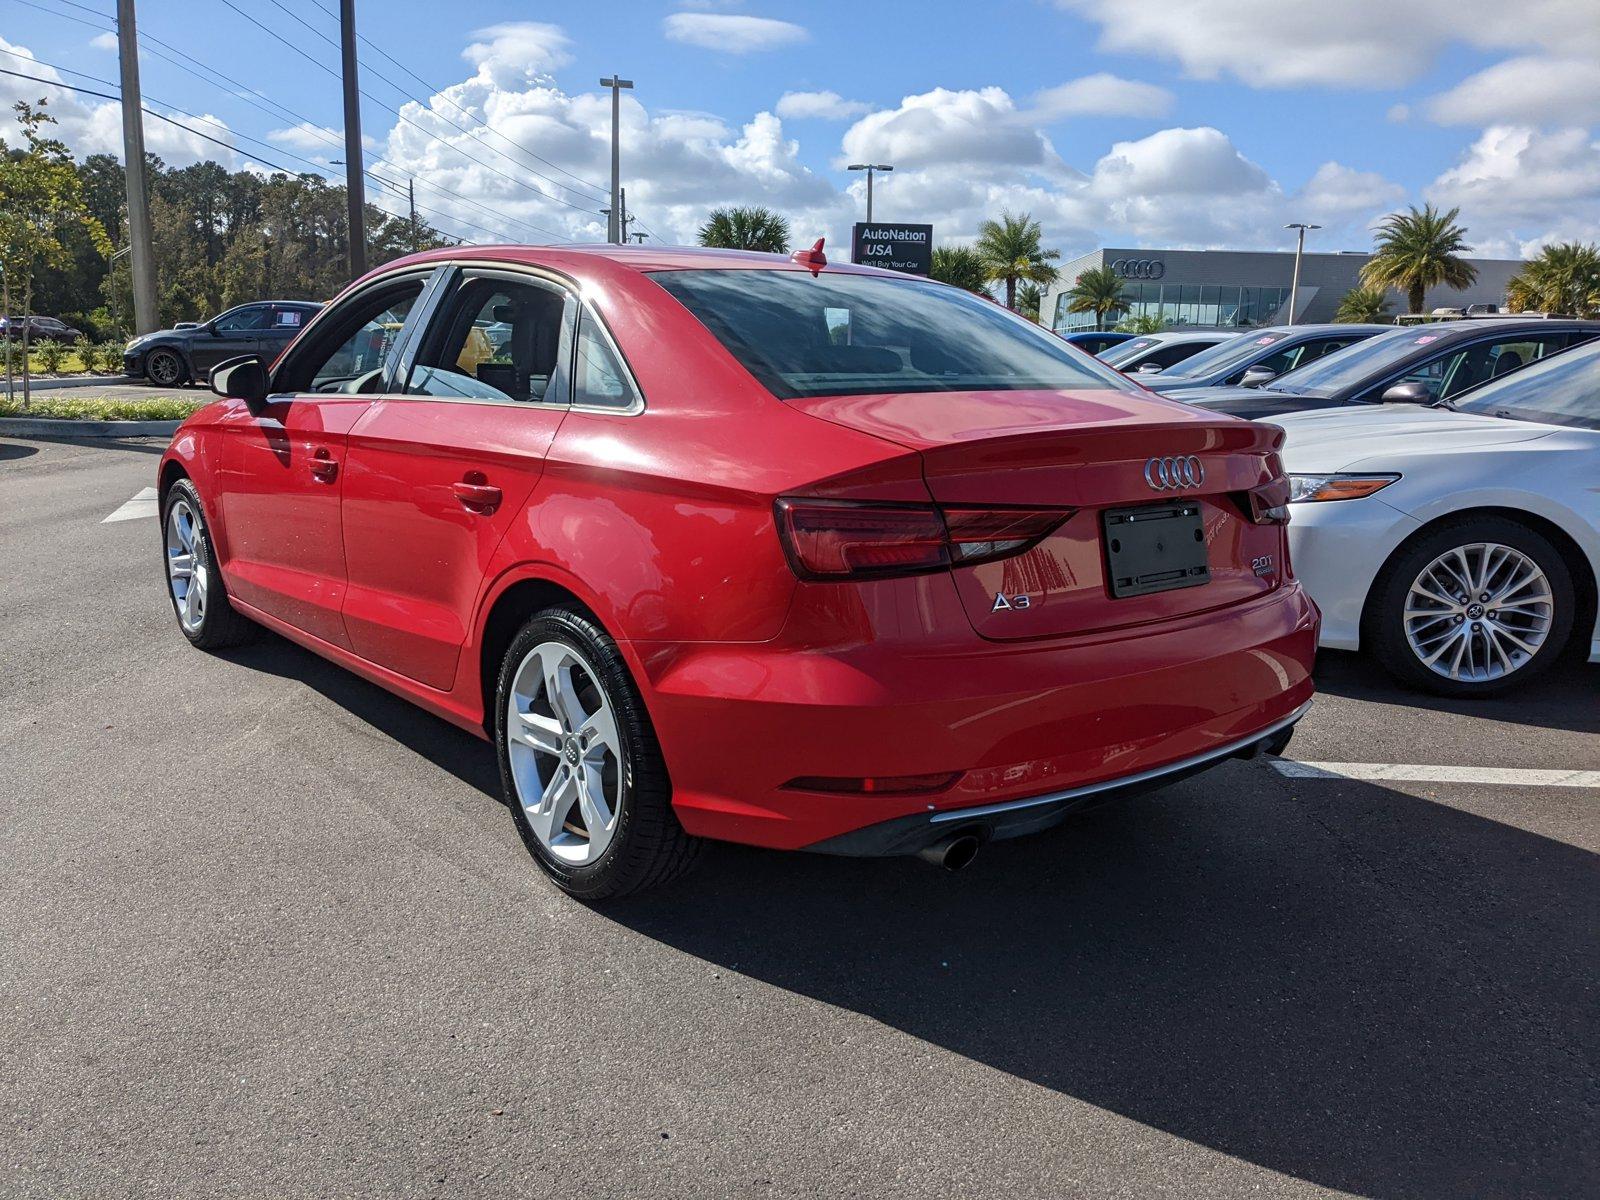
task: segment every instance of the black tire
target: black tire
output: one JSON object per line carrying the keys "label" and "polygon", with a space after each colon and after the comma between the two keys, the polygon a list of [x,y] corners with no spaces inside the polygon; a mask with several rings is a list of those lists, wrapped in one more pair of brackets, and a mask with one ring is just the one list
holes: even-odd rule
{"label": "black tire", "polygon": [[181,386],[189,377],[189,371],[181,356],[176,351],[166,348],[158,348],[150,353],[146,359],[145,370],[146,379],[152,386],[165,387]]}
{"label": "black tire", "polygon": [[[1559,658],[1570,636],[1575,610],[1575,592],[1570,571],[1560,552],[1543,535],[1513,519],[1491,516],[1470,516],[1447,520],[1397,551],[1384,567],[1374,585],[1365,614],[1363,643],[1382,665],[1404,684],[1447,697],[1470,698],[1494,695],[1530,682],[1550,668]],[[1427,666],[1412,647],[1406,635],[1404,617],[1409,591],[1427,566],[1454,548],[1488,542],[1512,548],[1531,559],[1548,579],[1553,609],[1544,638],[1536,652],[1497,679],[1450,679]]]}
{"label": "black tire", "polygon": [[[585,902],[611,899],[668,882],[692,869],[704,851],[705,841],[686,834],[672,809],[670,781],[653,727],[626,664],[610,635],[586,616],[561,606],[537,612],[519,631],[503,657],[495,691],[495,739],[504,797],[527,849],[558,888]],[[512,770],[508,732],[508,703],[517,669],[536,647],[552,641],[575,649],[589,667],[611,706],[621,747],[615,833],[596,861],[578,866],[560,859],[539,840],[524,810]]]}
{"label": "black tire", "polygon": [[[212,651],[241,644],[253,639],[260,628],[233,607],[210,548],[209,526],[198,491],[187,478],[175,482],[163,497],[161,520],[163,582],[181,632],[197,648]],[[168,560],[173,551],[172,513],[182,503],[194,515],[196,526],[192,559],[195,570],[205,572],[204,605],[197,624],[187,622],[171,576]]]}

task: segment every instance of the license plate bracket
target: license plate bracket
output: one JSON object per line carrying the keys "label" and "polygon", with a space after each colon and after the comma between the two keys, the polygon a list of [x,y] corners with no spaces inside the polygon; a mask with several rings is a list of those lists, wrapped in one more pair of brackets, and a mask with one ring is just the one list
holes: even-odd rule
{"label": "license plate bracket", "polygon": [[1101,517],[1109,587],[1113,598],[1124,598],[1204,585],[1211,579],[1200,502],[1189,500],[1104,510]]}

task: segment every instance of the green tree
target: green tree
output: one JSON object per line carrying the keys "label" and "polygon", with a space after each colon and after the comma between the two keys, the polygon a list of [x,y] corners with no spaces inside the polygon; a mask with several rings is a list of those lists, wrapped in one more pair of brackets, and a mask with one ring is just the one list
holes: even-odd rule
{"label": "green tree", "polygon": [[1042,248],[1042,228],[1029,214],[1014,215],[1004,212],[1000,221],[988,220],[983,222],[974,248],[983,261],[988,282],[1005,284],[1005,303],[1008,308],[1016,309],[1018,283],[1047,285],[1055,281],[1059,273],[1051,263],[1061,257],[1058,250]]}
{"label": "green tree", "polygon": [[946,244],[933,249],[930,277],[938,281],[962,288],[975,293],[987,295],[987,273],[983,259],[973,248]]}
{"label": "green tree", "polygon": [[1115,331],[1130,333],[1137,335],[1147,335],[1162,332],[1169,327],[1168,323],[1155,314],[1146,313],[1125,318],[1115,326]]}
{"label": "green tree", "polygon": [[[0,269],[0,308],[12,313],[11,292],[21,290],[23,386],[23,409],[31,403],[28,318],[32,314],[36,276],[61,269],[70,264],[73,233],[85,233],[102,255],[110,255],[110,242],[105,231],[85,205],[83,183],[63,143],[51,136],[47,127],[54,124],[42,99],[37,106],[22,102],[13,105],[26,147],[19,154],[7,150],[0,158]],[[10,341],[6,347],[8,385],[11,375]]]}
{"label": "green tree", "polygon": [[787,219],[769,209],[758,206],[721,208],[713,210],[705,224],[697,231],[701,246],[782,254],[789,252],[791,232]]}
{"label": "green tree", "polygon": [[1131,305],[1125,294],[1125,282],[1111,266],[1089,268],[1080,274],[1066,294],[1068,298],[1068,311],[1076,313],[1093,312],[1097,329],[1104,328],[1105,317],[1127,312]]}
{"label": "green tree", "polygon": [[1422,313],[1427,290],[1442,284],[1458,289],[1470,287],[1477,277],[1476,269],[1461,256],[1472,248],[1465,243],[1465,230],[1457,224],[1458,207],[1442,213],[1429,204],[1421,210],[1412,205],[1407,212],[1387,215],[1380,224],[1374,254],[1361,271],[1361,283],[1367,287],[1392,288],[1406,295],[1411,314]]}
{"label": "green tree", "polygon": [[1016,312],[1034,322],[1039,323],[1043,296],[1043,292],[1039,285],[1029,282],[1020,283],[1017,292]]}
{"label": "green tree", "polygon": [[1600,245],[1573,242],[1547,245],[1514,276],[1507,286],[1506,306],[1515,311],[1541,311],[1581,316],[1600,316]]}
{"label": "green tree", "polygon": [[1358,286],[1348,290],[1340,300],[1334,318],[1337,323],[1372,323],[1384,321],[1392,304],[1388,297],[1387,288]]}

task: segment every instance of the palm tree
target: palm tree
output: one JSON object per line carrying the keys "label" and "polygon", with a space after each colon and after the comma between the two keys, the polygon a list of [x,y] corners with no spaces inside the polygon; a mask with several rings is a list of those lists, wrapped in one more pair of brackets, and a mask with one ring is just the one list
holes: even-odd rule
{"label": "palm tree", "polygon": [[1093,312],[1097,329],[1103,328],[1106,315],[1114,316],[1128,311],[1131,305],[1124,292],[1124,280],[1111,266],[1101,266],[1088,269],[1078,275],[1073,286],[1066,294],[1069,298],[1068,311],[1076,313]]}
{"label": "palm tree", "polygon": [[1017,313],[1037,323],[1040,319],[1040,313],[1043,297],[1043,292],[1039,285],[1029,282],[1019,284],[1017,291]]}
{"label": "palm tree", "polygon": [[1334,317],[1336,323],[1375,323],[1384,321],[1391,305],[1386,288],[1358,286],[1347,291],[1341,299]]}
{"label": "palm tree", "polygon": [[1127,317],[1115,326],[1115,331],[1143,335],[1159,333],[1169,328],[1169,324],[1157,315],[1148,313]]}
{"label": "palm tree", "polygon": [[791,231],[787,219],[769,209],[758,206],[720,208],[712,211],[707,221],[697,232],[701,246],[782,254],[789,252]]}
{"label": "palm tree", "polygon": [[1361,283],[1367,287],[1392,288],[1406,294],[1410,313],[1421,314],[1427,290],[1442,283],[1459,290],[1470,287],[1477,277],[1477,269],[1460,256],[1472,248],[1465,244],[1465,230],[1455,223],[1459,208],[1442,213],[1429,204],[1420,211],[1412,205],[1408,212],[1390,214],[1380,223],[1374,255],[1361,270]]}
{"label": "palm tree", "polygon": [[1600,308],[1600,245],[1573,242],[1547,245],[1508,283],[1506,300],[1508,308],[1518,311],[1534,310],[1583,316],[1594,315]]}
{"label": "palm tree", "polygon": [[1001,221],[985,220],[981,226],[975,249],[984,262],[987,280],[1005,283],[1005,303],[1008,308],[1016,309],[1018,283],[1023,282],[1046,285],[1057,279],[1058,270],[1049,264],[1060,257],[1059,251],[1041,249],[1042,227],[1027,214],[1016,216],[1004,212]]}
{"label": "palm tree", "polygon": [[962,246],[947,245],[937,247],[933,250],[930,277],[935,280],[965,289],[978,294],[987,295],[987,274],[983,259],[973,248]]}

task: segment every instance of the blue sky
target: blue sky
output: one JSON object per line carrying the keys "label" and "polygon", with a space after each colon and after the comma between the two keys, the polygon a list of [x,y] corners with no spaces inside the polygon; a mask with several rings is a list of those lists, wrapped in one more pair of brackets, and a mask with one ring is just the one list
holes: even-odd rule
{"label": "blue sky", "polygon": [[[879,216],[933,221],[939,238],[965,239],[998,210],[1032,211],[1067,257],[1100,244],[1257,247],[1284,244],[1284,220],[1319,220],[1318,249],[1365,248],[1373,219],[1405,202],[1457,203],[1480,252],[1517,255],[1551,238],[1600,238],[1600,12],[1594,0],[1530,0],[1514,8],[1484,0],[1349,0],[1337,5],[1280,0],[1027,0],[983,6],[949,3],[598,3],[581,6],[357,0],[359,26],[371,42],[439,89],[442,99],[366,46],[365,90],[408,116],[408,125],[378,102],[363,106],[373,172],[418,179],[418,198],[442,228],[476,240],[593,237],[602,228],[591,193],[569,181],[605,182],[607,109],[596,80],[616,70],[637,81],[624,121],[624,174],[634,210],[655,236],[683,241],[716,203],[766,203],[790,215],[797,237],[844,237],[861,210],[860,181],[839,168],[855,156],[895,162],[897,172],[878,191]],[[244,152],[236,156],[152,121],[150,144],[174,164],[212,156],[238,168],[255,152],[298,169],[340,158],[341,107],[336,79],[217,0],[140,0],[140,28],[239,84],[265,94],[321,128],[301,129],[148,52],[141,61],[146,95],[211,121],[171,114]],[[23,56],[115,81],[117,60],[104,35],[113,0],[0,0],[0,66],[98,88],[92,81],[21,61]],[[333,0],[235,0],[318,62],[335,68]],[[53,94],[65,137],[77,153],[119,150],[115,108],[89,97]],[[33,97],[49,88],[0,75],[0,98]]]}

